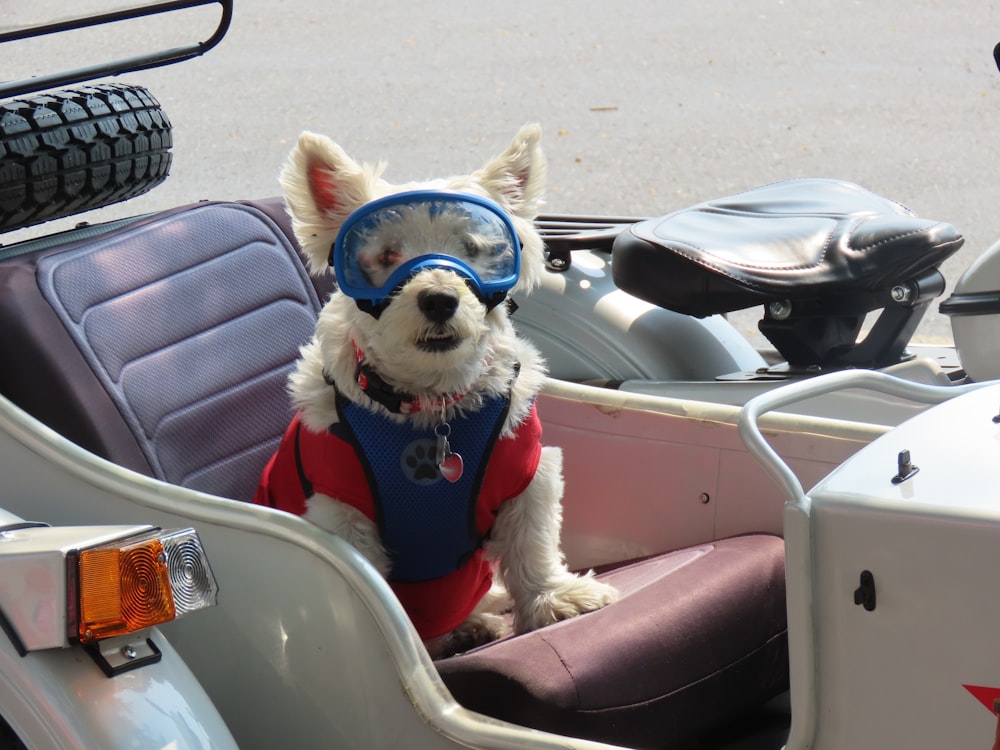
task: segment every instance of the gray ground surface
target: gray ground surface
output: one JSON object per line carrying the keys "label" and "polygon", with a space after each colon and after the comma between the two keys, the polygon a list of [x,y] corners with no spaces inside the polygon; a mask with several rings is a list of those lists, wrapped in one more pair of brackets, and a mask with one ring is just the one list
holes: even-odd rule
{"label": "gray ground surface", "polygon": [[[91,220],[152,210],[195,199],[260,197],[277,193],[276,174],[300,129],[329,133],[359,160],[388,160],[387,179],[400,181],[471,170],[502,148],[523,121],[542,122],[549,163],[549,210],[561,212],[653,215],[770,181],[799,176],[843,177],[901,201],[922,215],[955,223],[967,237],[966,247],[945,266],[950,290],[964,268],[1000,235],[995,175],[1000,143],[993,124],[1000,118],[1000,77],[990,55],[1000,36],[1000,11],[996,3],[880,0],[843,2],[746,0],[484,2],[378,0],[237,0],[231,33],[216,50],[188,64],[126,76],[152,89],[175,124],[175,160],[172,177],[148,196],[86,218]],[[201,9],[179,17],[0,49],[0,77],[13,78],[100,56],[208,38],[214,26],[215,9]],[[46,11],[56,16],[100,3],[0,0],[0,26],[15,25]],[[950,339],[948,322],[934,313],[921,328],[921,339]],[[750,331],[757,314],[743,314],[739,326]]]}

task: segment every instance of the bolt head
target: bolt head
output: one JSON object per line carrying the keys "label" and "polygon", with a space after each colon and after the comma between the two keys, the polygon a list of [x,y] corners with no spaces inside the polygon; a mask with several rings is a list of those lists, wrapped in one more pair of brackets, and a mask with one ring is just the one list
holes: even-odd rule
{"label": "bolt head", "polygon": [[910,288],[904,285],[896,285],[890,291],[890,296],[893,301],[897,303],[904,303],[909,301],[912,295]]}
{"label": "bolt head", "polygon": [[769,303],[767,307],[768,313],[771,318],[775,320],[786,320],[792,314],[792,306],[790,300],[777,300]]}

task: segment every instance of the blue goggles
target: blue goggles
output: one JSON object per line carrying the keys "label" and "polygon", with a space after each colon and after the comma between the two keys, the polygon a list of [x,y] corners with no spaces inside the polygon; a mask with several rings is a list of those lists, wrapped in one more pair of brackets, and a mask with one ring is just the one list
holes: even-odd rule
{"label": "blue goggles", "polygon": [[339,231],[330,256],[340,290],[355,299],[361,308],[371,312],[383,310],[392,294],[410,278],[421,270],[435,268],[450,270],[462,277],[490,309],[501,301],[518,280],[520,269],[520,243],[510,218],[495,202],[474,195],[440,190],[418,190],[388,196],[365,205],[350,214]]}

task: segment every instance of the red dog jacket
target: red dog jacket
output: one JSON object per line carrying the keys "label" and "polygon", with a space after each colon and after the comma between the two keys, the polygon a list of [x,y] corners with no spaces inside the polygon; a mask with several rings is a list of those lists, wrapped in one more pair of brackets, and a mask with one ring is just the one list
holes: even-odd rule
{"label": "red dog jacket", "polygon": [[376,523],[394,566],[388,581],[423,640],[450,632],[463,622],[490,587],[493,568],[484,557],[482,542],[488,537],[501,505],[524,491],[533,477],[541,454],[541,425],[534,407],[510,437],[497,437],[507,413],[507,399],[488,400],[481,411],[449,421],[451,446],[466,459],[462,481],[445,481],[434,461],[434,430],[417,431],[341,399],[337,405],[342,419],[322,434],[305,429],[297,415],[287,429],[277,451],[265,468],[254,501],[303,516],[308,496],[318,492],[355,507]]}

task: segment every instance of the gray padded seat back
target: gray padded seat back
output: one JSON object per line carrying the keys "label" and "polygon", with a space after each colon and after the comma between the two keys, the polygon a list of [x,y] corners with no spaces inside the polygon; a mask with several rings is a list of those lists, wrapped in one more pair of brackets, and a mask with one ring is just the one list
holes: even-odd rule
{"label": "gray padded seat back", "polygon": [[301,345],[311,336],[321,303],[293,245],[271,219],[253,207],[239,204],[207,204],[38,260],[37,277],[39,288],[127,423],[154,476],[178,485],[240,500],[251,500],[261,471],[292,415],[284,383]]}

